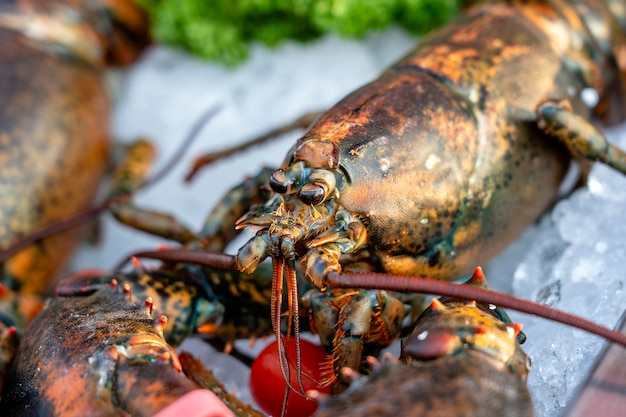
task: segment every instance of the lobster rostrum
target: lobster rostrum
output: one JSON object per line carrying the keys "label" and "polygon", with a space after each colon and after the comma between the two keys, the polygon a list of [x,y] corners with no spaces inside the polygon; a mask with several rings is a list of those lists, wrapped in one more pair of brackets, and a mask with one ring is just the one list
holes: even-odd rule
{"label": "lobster rostrum", "polygon": [[[385,274],[455,280],[470,274],[475,265],[486,263],[554,203],[569,164],[574,158],[583,167],[583,179],[592,161],[600,161],[626,174],[626,154],[610,144],[591,121],[613,124],[624,119],[624,69],[619,53],[625,45],[626,20],[622,1],[508,1],[478,5],[455,22],[425,38],[414,51],[384,72],[379,78],[352,93],[320,117],[289,152],[282,166],[269,176],[270,195],[264,203],[251,207],[236,223],[236,228],[257,230],[256,235],[239,250],[233,266],[250,273],[268,256],[274,264],[274,293],[271,312],[276,335],[280,337],[282,278],[285,269],[290,317],[298,318],[295,264],[300,262],[307,280],[317,288],[310,296],[331,307],[322,319],[322,326],[338,337],[322,337],[322,342],[333,351],[334,372],[345,366],[358,370],[364,352],[375,351],[399,335],[407,300],[389,293],[334,289],[326,280],[332,273],[377,271]],[[223,199],[230,211],[221,206],[209,217],[211,224],[223,225],[221,212],[236,212],[247,197],[236,199],[241,187]],[[585,102],[583,93],[593,90],[599,95],[596,103]]]}
{"label": "lobster rostrum", "polygon": [[[109,101],[104,80],[106,66],[130,64],[147,44],[147,19],[137,5],[128,0],[88,1],[24,1],[2,0],[0,4],[0,60],[2,67],[0,74],[0,132],[2,136],[0,173],[3,179],[2,188],[0,246],[6,247],[17,239],[48,223],[67,217],[85,209],[90,205],[107,166],[109,143]],[[25,249],[4,263],[3,283],[23,293],[41,294],[50,289],[52,277],[62,269],[78,236],[75,231],[51,237]]]}
{"label": "lobster rostrum", "polygon": [[[525,382],[530,366],[530,360],[519,345],[520,325],[511,323],[496,306],[447,297],[432,300],[431,305],[416,321],[410,334],[403,340],[400,360],[388,360],[382,365],[376,360],[369,359],[374,365],[373,373],[361,379],[356,372],[344,367],[343,376],[353,380],[350,388],[341,394],[322,400],[316,416],[353,415],[391,416],[395,415],[418,416],[491,416],[495,415],[511,417],[534,416],[533,407]],[[482,286],[485,280],[481,270],[477,269],[468,284]]]}

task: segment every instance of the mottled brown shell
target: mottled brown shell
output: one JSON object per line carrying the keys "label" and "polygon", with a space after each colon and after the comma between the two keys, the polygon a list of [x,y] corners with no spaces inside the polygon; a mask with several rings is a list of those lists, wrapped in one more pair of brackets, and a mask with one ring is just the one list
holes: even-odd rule
{"label": "mottled brown shell", "polygon": [[[485,263],[516,237],[552,203],[571,159],[564,148],[538,128],[534,109],[546,98],[567,98],[579,114],[591,118],[591,110],[583,104],[580,94],[585,87],[595,88],[603,98],[611,96],[612,86],[619,82],[619,75],[599,57],[589,52],[584,42],[591,42],[581,26],[541,4],[518,5],[514,2],[475,8],[471,14],[429,37],[414,51],[378,78],[347,97],[326,113],[298,143],[297,148],[305,148],[307,144],[335,142],[339,149],[339,168],[349,182],[340,192],[339,203],[360,216],[368,227],[368,244],[373,246],[386,272],[451,279],[469,274],[476,265]],[[317,168],[325,158],[308,153],[300,157],[310,165]],[[598,79],[596,71],[602,71],[603,77]]]}
{"label": "mottled brown shell", "polygon": [[524,382],[515,375],[499,367],[483,355],[473,352],[467,352],[461,355],[449,357],[442,360],[407,365],[388,363],[371,375],[364,384],[359,384],[341,395],[330,398],[321,405],[315,417],[351,416],[368,417],[393,417],[397,416],[416,417],[490,417],[495,416],[518,417],[530,417],[534,415],[529,393]]}
{"label": "mottled brown shell", "polygon": [[[68,216],[88,206],[91,202],[106,167],[109,131],[109,105],[99,69],[67,59],[55,59],[46,52],[33,49],[23,36],[0,29],[0,153],[0,221],[0,245],[4,246],[45,224]],[[48,239],[19,253],[7,262],[6,270],[20,281],[16,286],[25,293],[42,293],[49,287],[49,280],[64,264],[73,247],[76,234],[75,230]]]}

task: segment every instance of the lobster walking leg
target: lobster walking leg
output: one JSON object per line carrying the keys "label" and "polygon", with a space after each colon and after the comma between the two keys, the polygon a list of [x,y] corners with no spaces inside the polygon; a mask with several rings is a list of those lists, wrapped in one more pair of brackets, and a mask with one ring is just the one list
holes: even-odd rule
{"label": "lobster walking leg", "polygon": [[608,142],[605,135],[595,126],[571,110],[571,106],[567,103],[548,100],[540,105],[537,110],[539,120],[538,125],[547,133],[557,137],[559,141],[565,145],[573,156],[603,163],[621,172],[626,174],[626,152]]}
{"label": "lobster walking leg", "polygon": [[[192,248],[216,251],[223,251],[239,232],[231,226],[253,206],[265,200],[269,194],[264,186],[272,170],[265,169],[253,177],[248,178],[227,192],[220,204],[215,207],[207,217],[200,232],[196,235],[179,223],[177,219],[167,214],[135,206],[130,198],[131,192],[123,183],[118,187],[113,188],[123,190],[122,194],[130,197],[111,207],[113,215],[122,223],[141,231],[185,244]],[[134,183],[131,188],[137,189]],[[112,197],[116,197],[114,192]]]}
{"label": "lobster walking leg", "polygon": [[180,360],[183,367],[183,370],[188,377],[202,387],[211,391],[217,395],[224,403],[228,404],[229,408],[239,417],[262,417],[262,414],[257,412],[249,406],[242,404],[235,396],[231,395],[226,391],[221,383],[214,377],[212,373],[203,366],[202,363],[187,352],[180,353]]}
{"label": "lobster walking leg", "polygon": [[318,333],[322,344],[331,354],[329,361],[325,370],[326,383],[335,385],[336,391],[346,388],[337,377],[341,368],[346,367],[354,369],[361,369],[363,357],[371,355],[378,356],[382,348],[389,346],[400,333],[402,326],[402,322],[407,310],[404,303],[395,296],[384,291],[335,290],[324,292],[314,289],[306,293],[303,299],[303,307],[309,311],[309,319],[313,333]]}
{"label": "lobster walking leg", "polygon": [[191,231],[181,224],[172,216],[163,213],[136,207],[132,200],[134,193],[147,183],[148,172],[156,153],[153,145],[148,140],[138,140],[129,147],[123,160],[116,168],[112,176],[112,182],[110,194],[108,200],[112,202],[107,205],[113,215],[119,222],[154,235],[184,243],[193,239],[194,235]]}

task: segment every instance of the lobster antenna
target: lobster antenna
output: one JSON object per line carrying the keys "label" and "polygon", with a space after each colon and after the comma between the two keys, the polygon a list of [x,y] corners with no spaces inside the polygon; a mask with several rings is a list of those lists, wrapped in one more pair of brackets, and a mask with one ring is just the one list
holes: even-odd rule
{"label": "lobster antenna", "polygon": [[199,135],[202,130],[207,124],[212,119],[221,111],[221,105],[218,104],[211,107],[200,116],[194,124],[175,153],[171,156],[165,165],[155,174],[141,185],[139,189],[144,189],[156,183],[171,172],[176,165],[182,158],[193,142]]}
{"label": "lobster antenna", "polygon": [[[100,214],[111,206],[126,199],[128,195],[115,195],[107,198],[102,202],[77,213],[71,216],[48,224],[21,238],[5,248],[0,249],[0,262],[3,262],[20,250],[42,239],[60,232],[76,227],[96,218]],[[215,105],[208,109],[195,123],[191,130],[186,136],[176,152],[171,156],[167,162],[158,172],[138,186],[136,191],[144,189],[156,183],[168,174],[188,149],[193,141],[198,137],[201,130],[221,109],[221,105]]]}
{"label": "lobster antenna", "polygon": [[[403,292],[421,293],[462,298],[484,303],[489,303],[524,313],[533,315],[574,327],[604,338],[620,345],[626,347],[626,335],[578,316],[537,303],[487,289],[464,285],[441,280],[409,276],[403,276],[378,273],[345,273],[329,272],[324,283],[330,288],[353,288],[374,289]],[[224,269],[237,269],[234,256],[220,253],[208,252],[201,252],[190,249],[167,250],[135,253],[135,256],[159,260],[177,262],[191,262],[210,267]]]}
{"label": "lobster antenna", "polygon": [[158,260],[163,262],[190,263],[202,265],[225,270],[238,270],[234,256],[222,253],[215,252],[201,251],[183,248],[169,249],[135,252],[123,258],[112,271],[118,271],[128,263],[133,257]]}
{"label": "lobster antenna", "polygon": [[285,399],[283,405],[283,414],[287,407],[288,395],[288,391],[298,392],[291,384],[289,364],[287,350],[281,332],[282,293],[284,268],[284,260],[281,258],[272,258],[272,288],[270,310],[272,325],[277,344],[280,370],[286,385]]}
{"label": "lobster antenna", "polygon": [[70,217],[51,223],[36,230],[21,238],[0,251],[0,262],[4,262],[12,255],[28,246],[37,242],[42,239],[55,234],[83,224],[97,217],[100,213],[119,200],[121,197],[106,200],[99,205],[93,206]]}
{"label": "lobster antenna", "polygon": [[537,303],[485,289],[433,279],[404,276],[390,275],[378,273],[342,273],[330,272],[326,279],[326,284],[333,288],[353,288],[378,289],[391,291],[424,293],[442,296],[449,296],[474,300],[478,302],[495,304],[502,307],[533,315],[574,327],[602,337],[612,342],[626,347],[626,335],[577,316]]}
{"label": "lobster antenna", "polygon": [[215,161],[229,157],[235,154],[246,150],[251,147],[256,146],[277,138],[284,134],[297,129],[303,129],[308,127],[324,112],[311,112],[303,115],[294,121],[278,128],[270,131],[263,135],[238,145],[218,151],[209,153],[199,157],[195,160],[192,167],[189,171],[185,178],[185,182],[190,182],[202,167],[214,163]]}

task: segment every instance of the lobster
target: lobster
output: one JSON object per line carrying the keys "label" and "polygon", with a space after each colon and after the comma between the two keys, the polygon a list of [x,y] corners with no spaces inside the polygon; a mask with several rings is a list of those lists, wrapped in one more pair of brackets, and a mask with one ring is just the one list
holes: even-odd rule
{"label": "lobster", "polygon": [[[116,0],[98,2],[70,1],[15,1],[3,0],[0,4],[0,33],[2,70],[0,74],[0,124],[2,131],[2,178],[2,229],[0,243],[2,247],[48,223],[79,212],[90,206],[107,166],[109,145],[109,103],[104,80],[107,65],[126,65],[135,60],[139,53],[148,44],[146,16],[133,2]],[[42,294],[50,289],[52,277],[62,270],[76,241],[76,233],[65,233],[52,236],[22,251],[4,263],[3,283],[25,294]]]}
{"label": "lobster", "polygon": [[[323,115],[287,156],[282,168],[269,176],[271,193],[242,185],[228,195],[208,219],[200,236],[212,250],[214,241],[227,242],[234,236],[229,219],[240,217],[238,227],[259,229],[255,238],[239,252],[237,268],[251,270],[267,255],[276,259],[278,277],[282,257],[288,268],[298,259],[314,285],[323,287],[327,270],[373,270],[392,274],[457,279],[469,273],[471,268],[490,259],[558,199],[557,190],[572,159],[601,160],[624,172],[623,153],[601,141],[603,137],[588,121],[595,119],[610,124],[623,118],[621,69],[616,54],[623,42],[617,8],[598,2],[552,3],[512,2],[486,4],[475,8],[457,22],[425,39],[415,51],[392,67],[377,80],[354,93]],[[318,329],[328,330],[322,340],[332,350],[339,345],[333,330],[335,323],[346,323],[338,339],[351,347],[338,349],[332,362],[335,371],[346,365],[359,368],[362,356],[375,352],[398,335],[405,300],[393,301],[393,314],[372,326],[369,317],[381,304],[351,303],[354,291],[333,306],[326,298],[338,295],[338,291],[314,292],[318,306],[330,305],[340,316],[320,319]],[[582,93],[594,89],[599,93],[599,103],[585,103]],[[362,341],[371,327],[380,339]],[[598,149],[586,149],[585,140],[599,141]],[[280,309],[276,295],[273,320],[279,320]],[[596,22],[606,22],[607,31],[598,32]],[[269,177],[262,173],[254,179],[261,183]],[[378,299],[368,292],[362,299]],[[358,317],[346,311],[365,312]]]}

